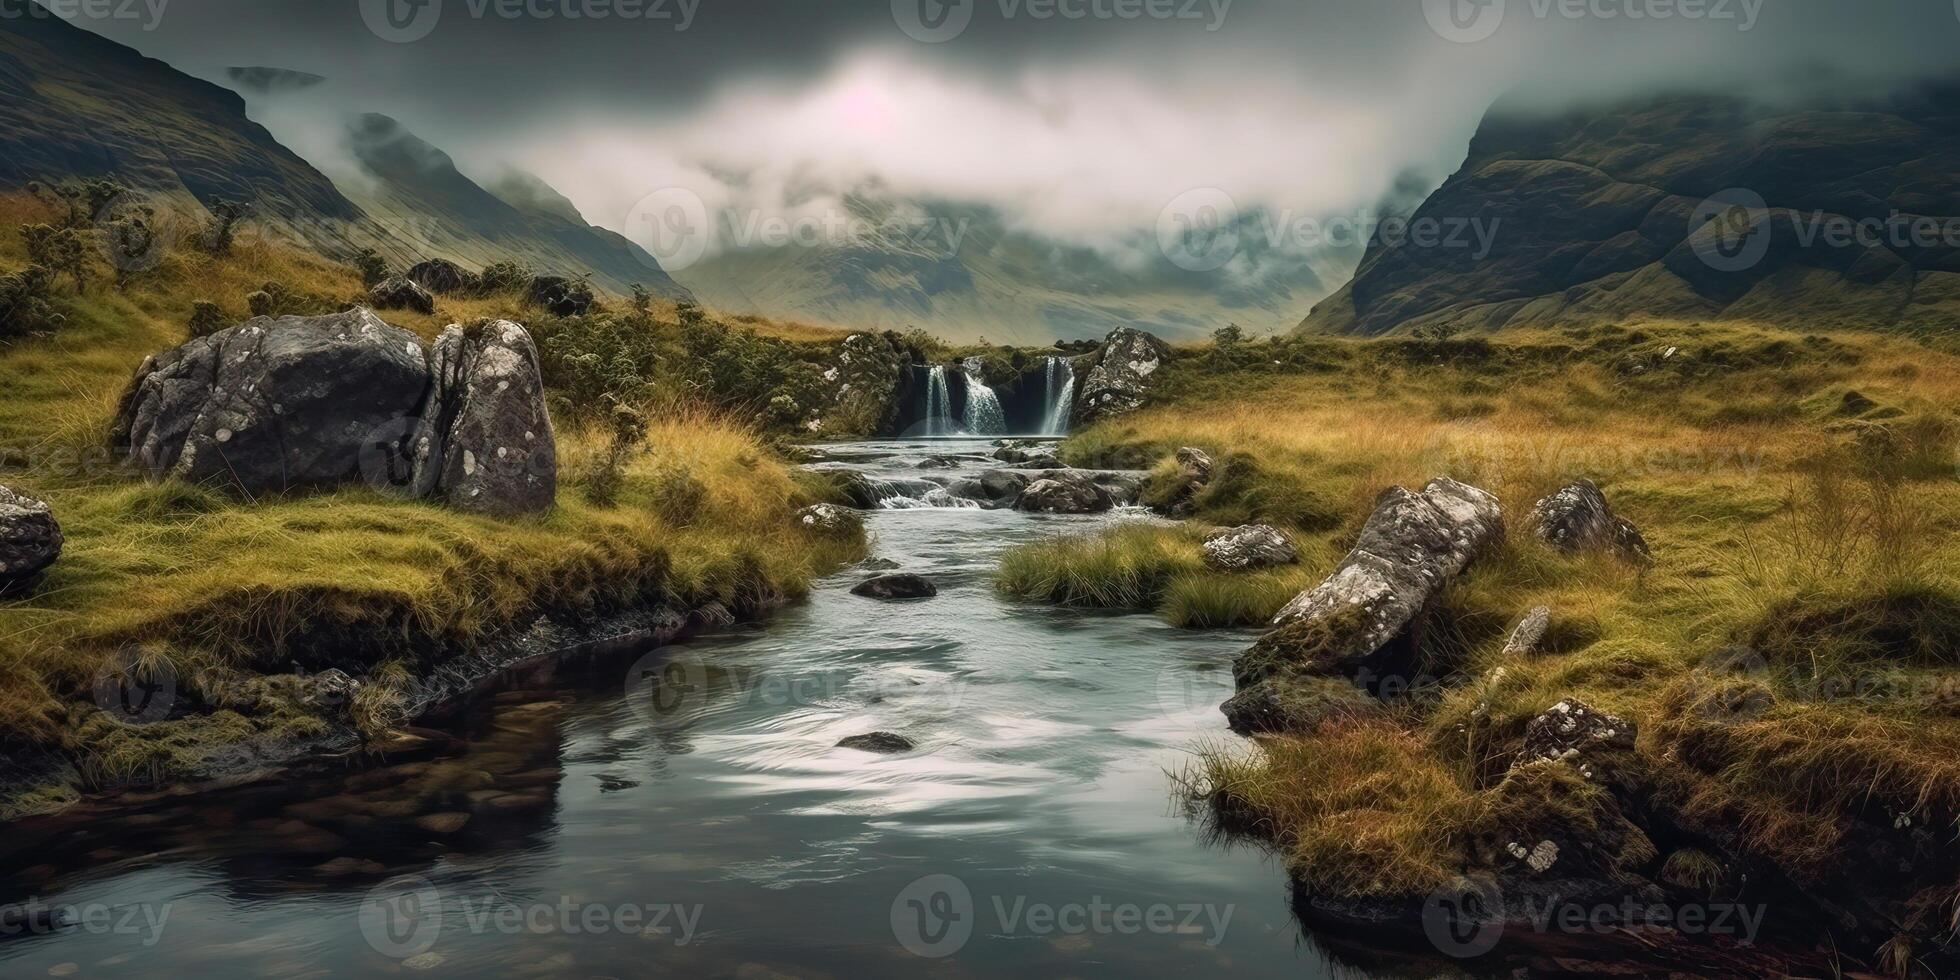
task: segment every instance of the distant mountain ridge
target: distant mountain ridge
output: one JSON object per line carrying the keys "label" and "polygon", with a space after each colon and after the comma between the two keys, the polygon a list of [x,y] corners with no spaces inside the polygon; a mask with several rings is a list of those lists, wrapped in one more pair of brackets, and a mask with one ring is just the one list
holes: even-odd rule
{"label": "distant mountain ridge", "polygon": [[71,25],[24,0],[0,0],[0,186],[20,187],[30,181],[113,174],[127,184],[185,208],[196,208],[216,197],[257,202],[260,219],[286,227],[312,245],[334,254],[349,252],[360,239],[381,235],[326,176],[246,117],[244,101],[235,92],[191,77],[131,49]]}
{"label": "distant mountain ridge", "polygon": [[950,337],[1017,344],[1101,338],[1117,326],[1137,327],[1169,338],[1199,338],[1232,322],[1254,331],[1282,331],[1296,322],[1300,310],[1342,282],[1360,256],[1361,246],[1300,253],[1271,247],[1263,234],[1242,234],[1237,268],[1197,271],[1180,268],[1159,252],[1153,233],[1140,229],[1131,257],[1116,259],[1095,249],[1015,228],[999,210],[978,204],[900,199],[869,187],[842,195],[844,217],[860,219],[878,230],[857,240],[786,244],[741,239],[741,216],[710,216],[738,240],[674,274],[707,303],[721,310],[840,323],[871,329],[922,327]]}
{"label": "distant mountain ridge", "polygon": [[1824,327],[1960,329],[1960,84],[1924,85],[1885,99],[1801,108],[1767,106],[1728,96],[1675,95],[1542,117],[1497,107],[1483,121],[1462,168],[1416,210],[1416,218],[1497,222],[1490,253],[1375,240],[1349,285],[1316,306],[1301,324],[1304,330],[1375,335],[1431,324],[1477,329],[1634,317],[1747,319]]}
{"label": "distant mountain ridge", "polygon": [[637,282],[655,294],[675,299],[691,298],[690,292],[670,278],[652,255],[619,234],[587,225],[569,201],[536,176],[509,170],[489,190],[460,172],[448,154],[420,139],[391,117],[371,112],[351,123],[347,144],[367,179],[347,181],[347,191],[369,213],[390,226],[395,236],[425,256],[439,256],[479,266],[501,260],[518,260],[543,271],[590,276],[599,284],[622,294]]}
{"label": "distant mountain ridge", "polygon": [[[675,300],[688,297],[649,254],[618,234],[588,225],[563,197],[535,177],[507,173],[493,193],[463,175],[448,156],[383,115],[363,117],[348,134],[349,147],[364,173],[338,184],[248,116],[247,99],[64,21],[27,0],[0,0],[0,188],[83,177],[112,176],[159,204],[186,214],[197,214],[216,197],[253,203],[252,221],[339,259],[371,246],[401,266],[437,256],[475,265],[510,259],[550,274],[591,275],[595,283],[623,294],[634,282]],[[324,78],[277,68],[234,68],[228,76],[254,99],[279,97],[319,86]]]}

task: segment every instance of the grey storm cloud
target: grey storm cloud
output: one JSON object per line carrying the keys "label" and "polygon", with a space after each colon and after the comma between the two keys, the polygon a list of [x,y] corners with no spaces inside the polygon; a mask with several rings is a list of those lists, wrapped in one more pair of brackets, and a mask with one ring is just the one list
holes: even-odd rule
{"label": "grey storm cloud", "polygon": [[1501,97],[1550,107],[1659,89],[1725,89],[1767,98],[1845,93],[1955,69],[1960,16],[1946,0],[955,0],[175,0],[150,19],[66,14],[79,23],[223,85],[229,66],[268,66],[325,76],[291,114],[254,102],[254,114],[309,155],[323,154],[316,112],[387,112],[479,174],[516,164],[559,186],[594,223],[619,228],[646,194],[680,185],[712,205],[798,209],[868,183],[905,195],[989,203],[1024,226],[1093,243],[1135,236],[1170,200],[1194,188],[1220,188],[1247,210],[1324,215],[1374,206],[1414,172],[1435,183],[1456,166],[1483,110]]}

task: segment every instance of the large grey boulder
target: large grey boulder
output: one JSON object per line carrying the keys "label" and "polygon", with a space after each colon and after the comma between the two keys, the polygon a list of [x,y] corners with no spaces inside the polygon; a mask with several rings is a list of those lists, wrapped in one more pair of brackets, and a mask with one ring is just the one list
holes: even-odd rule
{"label": "large grey boulder", "polygon": [[366,309],[318,317],[256,318],[146,359],[122,397],[112,430],[112,441],[152,478],[177,477],[188,481],[224,483],[251,495],[347,482],[359,476],[363,453],[374,440],[411,427],[429,387],[429,365],[423,346],[413,334],[387,324]]}
{"label": "large grey boulder", "polygon": [[1593,551],[1608,551],[1630,562],[1645,563],[1651,558],[1648,544],[1635,526],[1612,511],[1599,488],[1591,480],[1579,479],[1537,502],[1525,522],[1536,539],[1567,555]]}
{"label": "large grey boulder", "polygon": [[551,506],[556,488],[555,444],[534,344],[525,328],[505,320],[447,329],[430,353],[414,335],[387,324],[366,309],[321,317],[259,318],[148,358],[123,395],[112,433],[113,443],[150,477],[224,483],[248,495],[364,481],[377,490],[415,498],[444,498],[460,509],[496,514],[534,512]]}
{"label": "large grey boulder", "polygon": [[435,313],[435,301],[432,294],[410,278],[399,276],[391,276],[374,286],[369,293],[369,301],[376,309],[387,310],[407,309],[426,315]]}
{"label": "large grey boulder", "polygon": [[1503,536],[1503,519],[1498,500],[1486,491],[1440,477],[1416,493],[1394,486],[1380,496],[1353,549],[1324,581],[1296,597],[1275,616],[1273,629],[1235,662],[1234,673],[1241,689],[1292,672],[1344,675],[1379,689],[1384,680],[1414,685],[1414,661],[1431,608],[1452,580]]}
{"label": "large grey boulder", "polygon": [[1016,509],[1029,512],[1061,514],[1088,514],[1108,511],[1115,506],[1115,499],[1110,492],[1087,475],[1071,471],[1053,471],[1029,484],[1016,501]]}
{"label": "large grey boulder", "polygon": [[1297,550],[1284,533],[1270,525],[1256,524],[1216,530],[1207,535],[1202,544],[1206,564],[1213,569],[1224,571],[1244,571],[1293,564],[1299,560]]}
{"label": "large grey boulder", "polygon": [[1170,357],[1170,348],[1165,342],[1151,334],[1128,327],[1119,327],[1108,335],[1083,383],[1074,408],[1075,422],[1083,424],[1134,410],[1142,405],[1156,383],[1159,370]]}
{"label": "large grey boulder", "polygon": [[431,370],[433,382],[421,414],[424,424],[411,449],[418,495],[439,495],[457,509],[505,516],[546,510],[555,502],[556,454],[553,428],[545,402],[541,371],[535,345],[527,330],[514,322],[499,320],[446,328],[434,345]]}
{"label": "large grey boulder", "polygon": [[59,525],[47,503],[0,484],[0,596],[24,591],[60,556],[64,541]]}

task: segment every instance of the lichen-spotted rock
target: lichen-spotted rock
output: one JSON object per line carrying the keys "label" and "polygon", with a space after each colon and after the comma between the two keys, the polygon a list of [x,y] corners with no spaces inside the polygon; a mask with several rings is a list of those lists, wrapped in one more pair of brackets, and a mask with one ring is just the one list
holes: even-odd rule
{"label": "lichen-spotted rock", "polygon": [[1452,580],[1503,536],[1504,523],[1498,500],[1486,491],[1441,477],[1417,493],[1395,486],[1381,494],[1353,549],[1324,581],[1293,599],[1274,617],[1274,629],[1235,661],[1234,672],[1240,690],[1294,673],[1343,675],[1379,692],[1386,682],[1409,683],[1430,609]]}
{"label": "lichen-spotted rock", "polygon": [[0,596],[24,591],[60,556],[64,542],[58,523],[47,503],[0,484]]}
{"label": "lichen-spotted rock", "polygon": [[1612,511],[1599,487],[1590,480],[1579,479],[1538,501],[1527,518],[1527,525],[1539,540],[1562,553],[1573,554],[1589,551],[1607,550],[1630,562],[1645,563],[1650,560],[1649,546],[1640,531],[1631,523]]}
{"label": "lichen-spotted rock", "polygon": [[1299,559],[1296,549],[1284,533],[1270,525],[1256,524],[1216,530],[1205,536],[1202,547],[1207,565],[1215,569],[1229,571],[1244,571],[1293,564]]}
{"label": "lichen-spotted rock", "polygon": [[1075,409],[1075,422],[1081,424],[1131,411],[1141,406],[1158,380],[1159,371],[1170,357],[1170,349],[1165,342],[1151,334],[1128,327],[1119,327],[1108,335],[1082,385]]}
{"label": "lichen-spotted rock", "polygon": [[1635,727],[1630,721],[1598,710],[1577,699],[1565,698],[1527,724],[1524,743],[1518,757],[1520,763],[1536,760],[1572,761],[1581,765],[1587,753],[1609,750],[1632,750],[1636,739]]}
{"label": "lichen-spotted rock", "polygon": [[346,483],[360,476],[363,449],[375,435],[414,417],[429,387],[429,363],[423,345],[413,334],[387,324],[365,308],[322,317],[256,318],[146,359],[122,397],[112,431],[112,441],[152,478],[177,477],[188,481],[224,483],[253,496],[296,488]]}
{"label": "lichen-spotted rock", "polygon": [[424,426],[411,450],[418,494],[439,496],[458,509],[500,515],[532,513],[547,509],[554,503],[557,479],[555,437],[545,400],[539,359],[530,333],[517,323],[501,320],[446,328],[434,345],[431,368],[433,381],[421,415]]}

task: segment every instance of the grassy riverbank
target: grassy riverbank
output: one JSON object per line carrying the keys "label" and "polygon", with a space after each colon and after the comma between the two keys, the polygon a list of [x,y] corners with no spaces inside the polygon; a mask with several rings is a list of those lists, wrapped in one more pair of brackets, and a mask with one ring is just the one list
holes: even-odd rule
{"label": "grassy riverbank", "polygon": [[[661,600],[691,607],[716,601],[739,611],[800,594],[811,578],[857,556],[863,543],[816,536],[796,526],[792,512],[821,493],[801,483],[755,424],[727,410],[648,391],[645,442],[626,455],[617,490],[602,504],[587,484],[610,449],[610,435],[574,413],[559,418],[560,490],[558,507],[537,519],[495,520],[355,489],[252,501],[182,483],[149,484],[110,463],[105,446],[116,398],[143,356],[182,342],[194,301],[219,302],[227,323],[246,318],[245,296],[272,280],[305,302],[340,303],[363,294],[353,270],[280,246],[243,242],[224,259],[185,246],[117,289],[104,269],[80,296],[65,282],[54,293],[65,322],[53,333],[0,345],[0,480],[50,502],[67,538],[64,554],[33,594],[0,603],[0,777],[56,769],[31,798],[1,804],[46,806],[85,790],[172,779],[217,742],[311,734],[323,728],[320,712],[259,683],[264,677],[340,667],[372,682],[352,719],[373,735],[393,721],[383,708],[387,687],[546,611],[575,614]],[[94,705],[93,689],[105,666],[126,659],[177,679],[172,719],[135,727],[110,720]],[[517,295],[442,302],[436,316],[384,313],[390,321],[430,338],[448,323],[489,315],[536,323]],[[13,225],[43,217],[31,201],[10,198],[0,214],[0,270],[26,264]]]}
{"label": "grassy riverbank", "polygon": [[[1334,567],[1383,488],[1446,474],[1495,492],[1515,529],[1533,502],[1571,478],[1590,477],[1653,544],[1652,566],[1554,555],[1516,533],[1449,590],[1442,620],[1423,653],[1443,683],[1431,694],[1386,705],[1332,690],[1327,720],[1312,732],[1214,746],[1190,777],[1195,791],[1280,844],[1309,893],[1336,899],[1409,900],[1461,876],[1504,871],[1489,842],[1521,840],[1546,824],[1589,826],[1596,783],[1506,779],[1528,722],[1562,698],[1577,698],[1636,723],[1638,764],[1652,779],[1653,804],[1670,822],[1621,843],[1598,874],[1632,873],[1701,896],[1737,894],[1748,862],[1758,862],[1833,901],[1868,903],[1865,919],[1900,937],[1884,956],[1925,949],[1947,933],[1960,896],[1936,847],[1877,871],[1874,854],[1914,853],[1913,826],[1949,836],[1960,811],[1960,637],[1960,485],[1955,476],[1960,363],[1951,337],[1925,343],[1879,335],[1805,336],[1743,325],[1659,324],[1467,341],[1344,341],[1298,338],[1189,351],[1170,366],[1156,405],[1072,436],[1063,457],[1079,465],[1158,466],[1179,446],[1199,446],[1238,469],[1197,499],[1196,525],[1270,521],[1296,536],[1303,558],[1297,572],[1232,575],[1199,569],[1194,527],[1122,527],[1099,539],[1037,544],[1005,558],[1003,588],[1028,597],[1160,609],[1171,621],[1196,624],[1188,594],[1254,622]],[[1546,650],[1525,657],[1501,652],[1511,625],[1540,604],[1554,616]]]}

